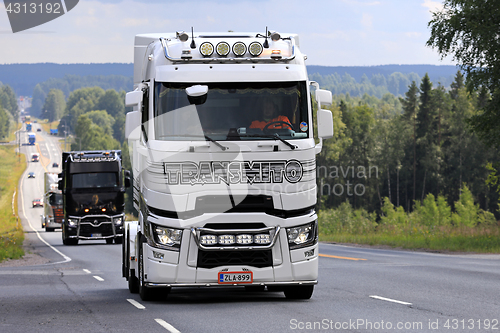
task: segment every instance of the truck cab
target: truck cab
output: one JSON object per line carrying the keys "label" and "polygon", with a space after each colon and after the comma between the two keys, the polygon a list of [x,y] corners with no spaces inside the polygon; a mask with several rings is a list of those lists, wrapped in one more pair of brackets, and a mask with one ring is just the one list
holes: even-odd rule
{"label": "truck cab", "polygon": [[304,54],[300,52],[298,36],[294,34],[264,33],[192,33],[178,32],[174,34],[152,34],[135,36],[134,81],[136,89],[126,95],[126,104],[135,108],[127,114],[126,129],[132,160],[134,180],[134,204],[139,213],[138,221],[126,224],[123,271],[131,292],[138,292],[143,299],[149,299],[157,288],[167,291],[174,287],[216,287],[235,285],[285,291],[285,297],[307,299],[311,297],[318,277],[318,227],[316,211],[316,168],[315,155],[321,151],[322,140],[333,136],[333,123],[331,111],[317,110],[317,137],[314,137],[312,87],[316,88],[316,101],[320,106],[332,104],[331,92],[320,90],[317,83],[308,81]]}
{"label": "truck cab", "polygon": [[64,245],[77,245],[79,240],[104,240],[109,244],[114,242],[118,244],[122,242],[123,226],[125,220],[124,205],[124,198],[125,188],[130,185],[129,172],[122,169],[121,158],[121,151],[84,151],[64,152],[62,162],[62,173],[59,174],[58,187],[62,192],[63,200],[64,219],[62,227],[62,237]]}

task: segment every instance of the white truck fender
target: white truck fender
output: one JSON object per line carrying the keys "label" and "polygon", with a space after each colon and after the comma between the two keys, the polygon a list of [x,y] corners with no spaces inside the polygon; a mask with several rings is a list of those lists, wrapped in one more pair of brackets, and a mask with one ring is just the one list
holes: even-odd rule
{"label": "white truck fender", "polygon": [[127,237],[127,239],[123,241],[129,242],[127,244],[129,251],[129,258],[128,256],[129,264],[129,268],[132,269],[136,269],[137,264],[136,247],[136,238],[138,227],[138,221],[126,221],[125,226]]}

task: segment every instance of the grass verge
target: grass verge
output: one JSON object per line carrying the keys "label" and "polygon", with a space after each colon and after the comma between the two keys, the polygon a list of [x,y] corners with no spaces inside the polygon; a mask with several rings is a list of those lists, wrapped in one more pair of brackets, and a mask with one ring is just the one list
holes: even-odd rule
{"label": "grass verge", "polygon": [[[20,220],[18,219],[17,188],[19,180],[23,173],[26,167],[26,161],[24,156],[16,155],[15,146],[4,145],[6,146],[0,146],[0,263],[6,259],[17,259],[24,256],[23,243],[24,239],[24,235]],[[12,201],[14,196],[14,204]],[[16,192],[15,196],[12,195]]]}
{"label": "grass verge", "polygon": [[496,224],[468,226],[447,225],[443,226],[423,225],[411,219],[405,224],[386,224],[376,223],[371,215],[363,214],[349,214],[340,210],[320,211],[319,220],[320,241],[340,243],[358,244],[374,246],[386,246],[405,249],[444,252],[494,253],[500,253],[500,226]]}

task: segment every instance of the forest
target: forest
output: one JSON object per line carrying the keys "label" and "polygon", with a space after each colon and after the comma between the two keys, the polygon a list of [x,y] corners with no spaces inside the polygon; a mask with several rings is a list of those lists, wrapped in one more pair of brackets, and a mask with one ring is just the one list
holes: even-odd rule
{"label": "forest", "polygon": [[416,202],[421,202],[431,193],[434,197],[443,196],[451,207],[459,198],[464,185],[469,188],[481,209],[498,214],[498,193],[487,184],[490,171],[489,166],[499,162],[498,151],[485,146],[469,128],[468,119],[480,109],[489,98],[488,92],[468,93],[462,74],[457,72],[455,80],[448,89],[440,85],[435,88],[426,74],[419,85],[412,81],[404,97],[397,98],[388,93],[380,99],[366,94],[360,98],[354,98],[347,95],[335,95],[334,112],[336,139],[326,141],[324,150],[319,157],[317,165],[319,195],[323,209],[336,207],[347,201],[355,208],[363,208],[369,211],[381,212],[385,198],[396,207],[401,206],[407,212],[412,210]]}

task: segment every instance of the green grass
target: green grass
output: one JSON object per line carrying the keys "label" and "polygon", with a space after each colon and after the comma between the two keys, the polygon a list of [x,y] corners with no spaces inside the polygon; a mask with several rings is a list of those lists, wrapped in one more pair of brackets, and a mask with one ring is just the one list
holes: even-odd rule
{"label": "green grass", "polygon": [[17,191],[17,186],[20,178],[26,167],[25,156],[20,157],[16,154],[14,146],[0,146],[0,184],[3,184],[0,188],[0,263],[6,259],[16,259],[24,256],[23,244],[24,236],[21,224],[18,220],[17,201],[17,196],[16,194],[14,205],[14,213],[12,209],[12,200],[14,192]]}
{"label": "green grass", "polygon": [[392,227],[381,226],[369,231],[365,230],[358,233],[348,232],[340,230],[336,232],[322,231],[321,224],[325,224],[320,222],[320,241],[340,243],[359,244],[374,246],[386,246],[405,249],[430,251],[445,252],[495,253],[500,253],[500,229],[497,225],[491,226],[459,227],[450,226],[435,228],[428,228],[420,226],[411,228],[409,227]]}

